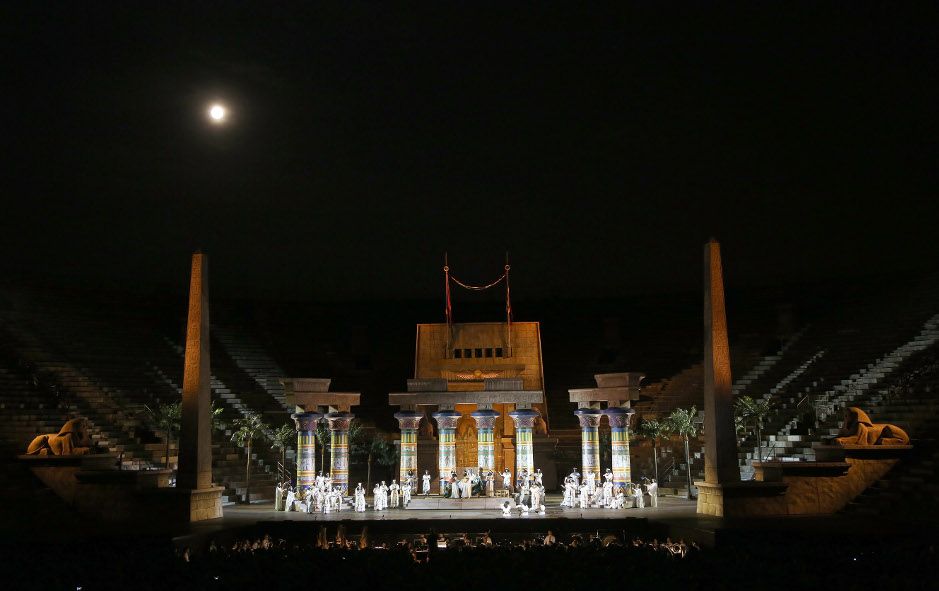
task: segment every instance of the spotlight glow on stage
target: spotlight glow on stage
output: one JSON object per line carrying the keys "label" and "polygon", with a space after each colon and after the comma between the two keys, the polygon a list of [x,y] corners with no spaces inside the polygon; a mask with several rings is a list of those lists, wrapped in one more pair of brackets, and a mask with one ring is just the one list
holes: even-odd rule
{"label": "spotlight glow on stage", "polygon": [[210,119],[215,123],[222,123],[226,119],[227,111],[225,107],[219,104],[215,104],[210,107],[208,112]]}

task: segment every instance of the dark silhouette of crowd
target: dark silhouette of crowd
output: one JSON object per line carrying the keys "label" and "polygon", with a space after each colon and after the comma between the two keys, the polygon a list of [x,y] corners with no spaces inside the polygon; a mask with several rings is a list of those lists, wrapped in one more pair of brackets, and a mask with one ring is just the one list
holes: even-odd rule
{"label": "dark silhouette of crowd", "polygon": [[489,533],[436,535],[432,533],[404,538],[370,538],[367,531],[348,537],[342,529],[322,529],[317,536],[300,541],[264,535],[209,541],[197,550],[168,544],[165,540],[110,541],[67,547],[48,544],[35,553],[28,548],[7,548],[0,576],[8,589],[233,589],[276,590],[330,588],[339,590],[376,589],[426,589],[446,585],[467,585],[494,589],[514,586],[521,581],[547,589],[625,588],[640,584],[655,589],[828,589],[843,591],[858,589],[934,589],[937,572],[935,547],[931,542],[878,539],[853,540],[840,544],[792,535],[749,534],[708,549],[681,539],[642,538],[622,533],[557,535],[551,532],[531,537],[494,539]]}

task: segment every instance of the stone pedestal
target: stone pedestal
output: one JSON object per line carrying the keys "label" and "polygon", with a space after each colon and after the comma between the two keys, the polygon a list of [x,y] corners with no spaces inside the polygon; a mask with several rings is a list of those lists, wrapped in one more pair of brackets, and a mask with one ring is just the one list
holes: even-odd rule
{"label": "stone pedestal", "polygon": [[776,515],[784,515],[786,510],[786,485],[782,483],[749,481],[717,484],[700,481],[694,483],[698,489],[697,510],[699,514],[730,518],[741,517],[752,517]]}
{"label": "stone pedestal", "polygon": [[223,517],[221,497],[225,487],[210,487],[202,489],[183,489],[175,490],[176,503],[175,504],[177,520],[195,522]]}

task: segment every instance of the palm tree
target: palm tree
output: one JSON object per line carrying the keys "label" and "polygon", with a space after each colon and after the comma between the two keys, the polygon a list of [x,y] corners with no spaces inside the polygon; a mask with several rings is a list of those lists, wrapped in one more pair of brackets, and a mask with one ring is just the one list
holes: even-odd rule
{"label": "palm tree", "polygon": [[692,492],[692,480],[689,438],[697,435],[698,425],[696,421],[697,413],[697,407],[693,406],[689,409],[676,408],[672,412],[665,420],[669,431],[682,437],[684,445],[686,468],[687,485],[688,499],[694,498]]}
{"label": "palm tree", "polygon": [[641,422],[638,429],[640,437],[650,440],[653,448],[654,470],[656,482],[659,482],[658,459],[658,442],[663,439],[667,438],[669,434],[669,427],[667,422],[653,419]]}
{"label": "palm tree", "polygon": [[[315,435],[316,441],[319,447],[321,456],[319,466],[321,471],[324,470],[325,462],[325,453],[330,441],[330,433],[326,421],[322,421],[317,424]],[[350,424],[350,429],[351,431],[351,422]],[[354,419],[352,423],[355,423]]]}
{"label": "palm tree", "polygon": [[181,418],[181,401],[171,403],[158,403],[155,409],[145,405],[146,410],[155,424],[164,434],[165,445],[164,464],[165,468],[169,470],[169,459],[170,447],[174,432],[178,432],[180,428]]}
{"label": "palm tree", "polygon": [[755,399],[749,396],[741,396],[735,400],[734,406],[735,418],[738,417],[744,422],[748,419],[752,421],[757,439],[758,459],[761,463],[763,461],[762,430],[765,420],[774,409],[774,405],[771,400],[762,397]]}
{"label": "palm tree", "polygon": [[382,434],[375,432],[364,447],[364,450],[367,456],[367,485],[366,490],[370,490],[371,480],[371,474],[373,463],[377,461],[378,464],[385,466],[392,466],[398,461],[398,454],[396,448],[384,438]]}
{"label": "palm tree", "polygon": [[280,449],[281,453],[281,464],[286,471],[286,452],[289,444],[296,440],[296,430],[294,426],[289,424],[285,424],[270,433],[270,439],[272,443],[271,449]]}
{"label": "palm tree", "polygon": [[269,429],[259,414],[255,413],[248,413],[242,418],[234,419],[234,425],[235,429],[231,437],[232,441],[246,449],[246,483],[245,502],[250,505],[250,477],[251,451],[253,441],[261,438],[268,437]]}
{"label": "palm tree", "polygon": [[222,430],[222,414],[225,408],[216,406],[216,401],[212,401],[210,412],[211,412],[212,425],[214,429],[218,430]]}

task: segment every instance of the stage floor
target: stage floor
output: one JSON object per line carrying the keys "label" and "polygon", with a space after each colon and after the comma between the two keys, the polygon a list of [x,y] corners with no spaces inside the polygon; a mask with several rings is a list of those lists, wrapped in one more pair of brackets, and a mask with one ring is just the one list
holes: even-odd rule
{"label": "stage floor", "polygon": [[[273,504],[237,505],[224,507],[224,519],[263,521],[299,521],[304,522],[335,521],[445,520],[450,519],[469,520],[492,519],[500,520],[523,519],[528,520],[549,519],[587,519],[591,520],[602,519],[617,520],[632,518],[695,517],[696,502],[674,497],[661,497],[658,508],[631,508],[616,510],[596,508],[592,509],[560,508],[561,495],[548,495],[546,502],[546,514],[531,513],[521,516],[516,508],[509,517],[504,517],[500,506],[504,498],[455,500],[441,499],[437,497],[421,498],[422,504],[432,504],[431,499],[444,508],[398,509],[388,509],[380,511],[369,509],[360,513],[348,510],[326,514],[273,511]],[[494,508],[458,508],[460,504],[473,505],[492,504]]]}

